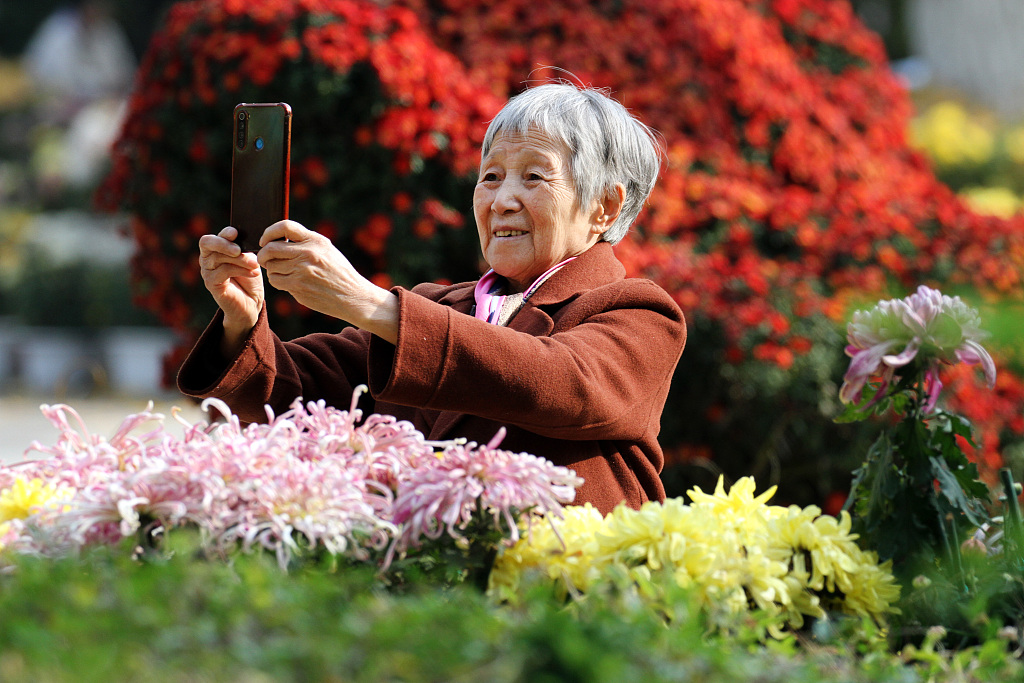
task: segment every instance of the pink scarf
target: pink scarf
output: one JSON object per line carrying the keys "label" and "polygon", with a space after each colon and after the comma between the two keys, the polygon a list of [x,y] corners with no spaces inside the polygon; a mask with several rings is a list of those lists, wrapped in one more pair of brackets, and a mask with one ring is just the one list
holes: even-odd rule
{"label": "pink scarf", "polygon": [[[506,283],[504,278],[491,269],[481,277],[475,287],[474,294],[476,303],[475,312],[475,317],[489,323],[498,324],[500,312],[506,297],[503,293]],[[531,284],[523,294],[523,301],[527,301],[540,286],[545,281],[558,270],[577,257],[569,257],[546,271]]]}

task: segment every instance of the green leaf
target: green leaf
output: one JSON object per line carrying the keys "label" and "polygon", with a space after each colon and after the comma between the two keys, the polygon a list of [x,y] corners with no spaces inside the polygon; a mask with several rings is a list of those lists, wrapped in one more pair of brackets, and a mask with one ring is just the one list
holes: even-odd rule
{"label": "green leaf", "polygon": [[865,491],[859,494],[855,509],[864,525],[863,531],[870,536],[878,529],[883,528],[892,515],[892,503],[900,487],[900,479],[898,471],[893,462],[893,447],[887,436],[883,432],[872,446],[864,467],[866,471],[863,481]]}
{"label": "green leaf", "polygon": [[911,402],[912,399],[909,393],[901,391],[891,393],[891,406],[893,411],[898,414],[902,414],[906,412],[908,406]]}
{"label": "green leaf", "polygon": [[935,417],[931,437],[931,443],[935,452],[941,454],[951,472],[957,479],[960,485],[968,495],[979,500],[979,505],[990,500],[989,486],[980,481],[977,465],[968,459],[957,441],[956,436],[964,437],[970,443],[974,445],[970,438],[971,434],[971,426],[968,421],[958,415],[942,412]]}
{"label": "green leaf", "polygon": [[871,417],[876,411],[876,406],[872,404],[877,392],[877,385],[868,382],[862,390],[860,400],[854,403],[849,403],[845,405],[843,412],[832,419],[836,423],[843,424],[863,421]]}
{"label": "green leaf", "polygon": [[939,490],[949,503],[954,512],[961,512],[973,526],[979,526],[989,520],[981,502],[976,496],[968,494],[963,488],[959,479],[949,468],[945,460],[939,457],[931,457],[932,472],[939,485]]}
{"label": "green leaf", "polygon": [[863,421],[867,419],[871,416],[873,411],[862,408],[860,403],[856,404],[852,403],[848,403],[844,407],[843,411],[833,418],[833,422],[839,424],[846,424]]}
{"label": "green leaf", "polygon": [[845,511],[849,511],[854,508],[858,497],[859,491],[862,485],[869,473],[869,468],[866,462],[865,464],[855,470],[852,474],[852,480],[849,494],[842,508]]}

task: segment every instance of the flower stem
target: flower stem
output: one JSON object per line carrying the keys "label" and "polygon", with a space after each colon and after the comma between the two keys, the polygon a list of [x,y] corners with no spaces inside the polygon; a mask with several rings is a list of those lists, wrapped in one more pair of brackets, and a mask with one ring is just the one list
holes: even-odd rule
{"label": "flower stem", "polygon": [[1007,547],[1004,551],[1008,557],[1018,557],[1023,545],[1022,540],[1022,516],[1018,501],[1016,488],[1010,468],[1005,467],[1000,469],[999,475],[1006,499],[1005,504],[1006,510],[1004,526],[1004,536]]}

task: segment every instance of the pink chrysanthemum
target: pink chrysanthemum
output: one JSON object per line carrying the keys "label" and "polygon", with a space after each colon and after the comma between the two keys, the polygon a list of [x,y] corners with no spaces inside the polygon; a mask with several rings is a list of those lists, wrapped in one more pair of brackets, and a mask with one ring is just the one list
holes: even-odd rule
{"label": "pink chrysanthemum", "polygon": [[361,415],[353,408],[350,412],[327,408],[323,404],[295,402],[287,413],[243,428],[221,402],[216,407],[228,419],[216,425],[188,425],[182,439],[173,438],[160,428],[135,436],[140,425],[164,418],[148,411],[128,417],[110,442],[89,433],[76,413],[66,406],[44,407],[43,412],[62,433],[54,447],[33,446],[48,457],[0,469],[0,489],[17,475],[36,477],[68,487],[75,492],[63,511],[23,524],[22,548],[43,552],[98,542],[114,542],[139,533],[145,520],[154,532],[186,524],[200,528],[209,544],[218,549],[240,543],[245,550],[256,545],[273,550],[283,566],[301,545],[324,547],[329,552],[365,556],[367,547],[384,548],[395,531],[389,519],[393,492],[373,477],[379,471],[385,481],[392,473],[432,455],[433,449],[410,425],[377,415],[358,426]]}
{"label": "pink chrysanthemum", "polygon": [[436,459],[408,472],[407,476],[398,483],[392,520],[403,527],[393,549],[400,551],[419,545],[423,539],[437,539],[445,531],[456,539],[460,537],[459,529],[464,528],[478,511],[490,514],[497,524],[501,518],[506,522],[512,543],[519,539],[515,515],[528,511],[538,514],[552,513],[560,516],[563,504],[571,503],[582,480],[570,469],[554,465],[545,459],[523,453],[518,454],[496,448],[505,433],[502,428],[491,442],[484,446],[478,446],[474,443],[450,446]]}
{"label": "pink chrysanthemum", "polygon": [[925,411],[930,412],[935,408],[942,386],[938,373],[939,364],[958,362],[981,365],[990,388],[995,384],[996,369],[992,357],[978,342],[986,335],[981,331],[979,313],[957,297],[950,297],[922,285],[915,293],[903,299],[882,300],[872,310],[855,312],[849,325],[846,352],[852,359],[839,395],[843,402],[859,403],[865,385],[872,376],[881,376],[881,383],[875,398],[881,398],[897,377],[899,370],[916,360],[924,364]]}
{"label": "pink chrysanthemum", "polygon": [[[206,547],[218,550],[263,548],[275,553],[283,567],[302,549],[320,547],[328,552],[367,560],[373,551],[404,549],[426,538],[437,538],[446,528],[454,537],[477,509],[504,520],[513,539],[518,538],[517,513],[530,510],[559,513],[561,503],[571,501],[580,482],[573,472],[534,456],[497,450],[503,431],[485,447],[429,443],[410,423],[372,414],[364,420],[357,406],[358,390],[348,411],[296,400],[285,413],[276,417],[268,408],[268,423],[243,426],[222,401],[208,401],[226,419],[216,424],[191,424],[176,416],[185,428],[183,436],[176,439],[162,428],[163,416],[147,410],[128,417],[110,440],[89,433],[78,414],[68,406],[42,406],[42,411],[61,432],[55,446],[32,445],[44,457],[0,468],[0,493],[21,481],[38,480],[66,492],[58,506],[50,506],[4,527],[4,546],[13,551],[53,555],[91,544],[112,543],[149,533],[156,535],[181,525],[199,528]],[[433,449],[447,447],[439,457]]]}

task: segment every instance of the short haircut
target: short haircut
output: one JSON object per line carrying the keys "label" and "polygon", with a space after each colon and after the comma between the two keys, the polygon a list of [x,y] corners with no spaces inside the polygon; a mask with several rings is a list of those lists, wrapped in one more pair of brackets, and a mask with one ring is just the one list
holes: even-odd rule
{"label": "short haircut", "polygon": [[597,89],[560,82],[531,87],[510,100],[490,123],[483,142],[482,157],[486,157],[496,137],[510,133],[524,135],[530,130],[536,130],[564,144],[570,152],[569,165],[579,208],[613,193],[615,186],[621,183],[625,188],[625,196],[619,215],[602,236],[602,240],[615,244],[624,237],[652,191],[660,171],[662,148],[657,133],[634,117],[622,104]]}

